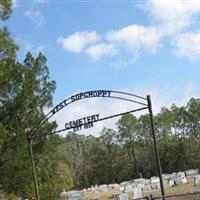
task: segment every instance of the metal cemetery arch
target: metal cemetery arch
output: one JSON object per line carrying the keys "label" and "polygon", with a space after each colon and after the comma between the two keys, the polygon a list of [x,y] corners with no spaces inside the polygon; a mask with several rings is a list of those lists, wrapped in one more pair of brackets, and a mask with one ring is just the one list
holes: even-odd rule
{"label": "metal cemetery arch", "polygon": [[152,133],[155,154],[158,173],[160,182],[161,193],[163,197],[165,195],[162,174],[161,166],[158,152],[157,147],[154,126],[152,108],[151,100],[150,95],[145,96],[147,98],[130,93],[121,91],[107,90],[96,90],[92,91],[82,92],[71,96],[71,97],[67,98],[54,107],[50,112],[45,115],[45,116],[38,124],[35,128],[39,128],[53,116],[65,107],[69,105],[74,102],[78,101],[82,99],[100,97],[116,99],[131,102],[137,104],[141,106],[140,108],[117,114],[101,118],[99,118],[99,114],[92,115],[87,117],[81,118],[77,120],[66,123],[64,128],[50,133],[45,133],[35,136],[34,135],[35,129],[33,129],[27,133],[27,139],[29,146],[29,154],[31,159],[34,183],[37,200],[40,200],[38,184],[36,172],[34,159],[32,147],[32,143],[36,140],[46,136],[51,135],[68,130],[72,129],[75,131],[80,130],[83,128],[91,128],[95,122],[97,122],[124,115],[125,114],[131,113],[143,110],[148,109],[150,118],[151,133]]}

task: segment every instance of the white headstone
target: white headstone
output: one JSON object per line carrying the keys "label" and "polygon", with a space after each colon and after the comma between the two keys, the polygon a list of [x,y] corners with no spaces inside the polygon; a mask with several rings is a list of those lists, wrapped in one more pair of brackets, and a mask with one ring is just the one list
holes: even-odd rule
{"label": "white headstone", "polygon": [[200,184],[200,175],[196,175],[195,177],[194,175],[194,184],[195,186]]}
{"label": "white headstone", "polygon": [[84,200],[84,192],[82,191],[70,191],[66,192],[62,192],[61,195],[62,199],[67,200]]}
{"label": "white headstone", "polygon": [[160,189],[160,183],[151,183],[150,186],[151,186],[151,190],[156,190]]}
{"label": "white headstone", "polygon": [[132,184],[127,184],[126,186],[125,184],[124,191],[124,192],[129,193],[129,192],[133,192],[133,188]]}
{"label": "white headstone", "polygon": [[108,185],[104,184],[102,185],[100,185],[98,189],[100,192],[104,192],[108,190]]}
{"label": "white headstone", "polygon": [[118,184],[113,184],[113,188],[119,188],[121,186]]}
{"label": "white headstone", "polygon": [[119,200],[128,200],[128,194],[126,193],[121,193],[119,196]]}
{"label": "white headstone", "polygon": [[185,172],[186,176],[195,177],[193,176],[198,175],[198,169],[190,169],[192,170],[188,170]]}
{"label": "white headstone", "polygon": [[142,189],[143,192],[150,192],[151,190],[151,189],[150,185],[144,185]]}
{"label": "white headstone", "polygon": [[141,186],[139,185],[137,186],[135,186],[133,190],[134,194],[134,199],[141,198],[142,198],[142,193]]}
{"label": "white headstone", "polygon": [[151,183],[159,183],[160,181],[159,177],[151,177]]}
{"label": "white headstone", "polygon": [[186,177],[182,177],[182,183],[185,184],[187,183],[187,181]]}
{"label": "white headstone", "polygon": [[184,184],[187,183],[187,179],[184,177],[185,178],[179,177],[177,175],[176,179],[174,179],[176,185]]}
{"label": "white headstone", "polygon": [[185,178],[185,173],[183,172],[179,172],[178,171],[177,176],[184,178]]}
{"label": "white headstone", "polygon": [[170,187],[174,186],[175,184],[174,180],[170,179],[172,180],[169,180],[169,183]]}

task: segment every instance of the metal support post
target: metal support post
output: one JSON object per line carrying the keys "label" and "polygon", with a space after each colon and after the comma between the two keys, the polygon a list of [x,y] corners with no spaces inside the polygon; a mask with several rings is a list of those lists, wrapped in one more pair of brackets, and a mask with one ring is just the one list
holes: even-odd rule
{"label": "metal support post", "polygon": [[[162,177],[162,173],[160,161],[159,155],[156,142],[155,132],[153,119],[153,115],[152,108],[151,99],[150,95],[147,95],[148,107],[149,108],[150,120],[151,130],[153,138],[154,149],[156,158],[157,168],[159,176],[160,182],[161,192],[162,196],[166,195],[165,194],[163,181]],[[165,199],[164,197],[162,199],[164,200]]]}
{"label": "metal support post", "polygon": [[27,134],[27,138],[29,151],[29,155],[31,160],[32,168],[32,172],[34,181],[34,185],[36,198],[38,200],[40,200],[39,194],[39,190],[37,177],[35,164],[34,159],[32,145],[32,139],[28,133]]}

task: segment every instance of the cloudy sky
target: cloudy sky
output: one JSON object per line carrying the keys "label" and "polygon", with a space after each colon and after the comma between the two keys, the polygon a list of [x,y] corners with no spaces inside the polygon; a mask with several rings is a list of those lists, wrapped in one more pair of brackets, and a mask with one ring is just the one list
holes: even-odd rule
{"label": "cloudy sky", "polygon": [[[57,82],[57,87],[54,97],[54,103],[55,105],[67,97],[78,92],[83,91],[101,89],[109,89],[127,91],[144,96],[148,94],[152,96],[154,113],[158,112],[162,106],[168,107],[173,103],[180,105],[185,105],[190,98],[200,96],[200,72],[199,68],[200,60],[200,1],[182,1],[178,0],[158,1],[76,1],[60,0],[56,1],[46,0],[35,0],[31,1],[19,0],[15,0],[13,13],[7,24],[11,32],[13,37],[20,48],[18,55],[19,60],[23,60],[27,51],[32,52],[35,56],[41,50],[47,57],[51,78]],[[133,108],[135,105],[128,103],[115,100],[90,99],[77,102],[66,108],[55,116],[60,128],[64,127],[65,122],[83,117],[89,115],[99,113],[101,117],[126,111]],[[87,134],[96,134],[105,126],[109,128],[114,128],[117,119],[100,122],[92,129],[80,132]]]}

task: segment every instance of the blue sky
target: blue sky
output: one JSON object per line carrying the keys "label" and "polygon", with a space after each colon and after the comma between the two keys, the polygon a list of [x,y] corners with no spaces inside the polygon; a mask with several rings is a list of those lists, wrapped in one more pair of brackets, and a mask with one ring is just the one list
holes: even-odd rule
{"label": "blue sky", "polygon": [[[200,72],[199,68],[200,60],[200,26],[199,22],[200,6],[200,2],[195,0],[191,1],[170,0],[166,1],[70,1],[64,0],[56,1],[44,0],[36,1],[14,0],[14,9],[9,21],[6,22],[13,37],[20,48],[18,55],[19,60],[23,60],[27,51],[32,52],[35,56],[40,50],[47,56],[51,78],[55,80],[57,84],[57,88],[54,96],[54,104],[58,103],[66,97],[71,95],[79,91],[84,91],[96,89],[111,89],[128,91],[142,95],[150,94],[153,100],[154,112],[159,112],[160,108],[164,106],[168,107],[173,103],[180,105],[184,105],[192,97],[199,97],[200,85]],[[97,113],[104,115],[118,111],[127,111],[132,105],[116,102],[107,102],[100,100],[92,100],[92,99],[75,105],[69,110],[65,110],[55,118],[61,128],[66,121],[86,115]],[[99,132],[103,126],[114,127],[116,120],[103,123],[99,123],[93,131]]]}

